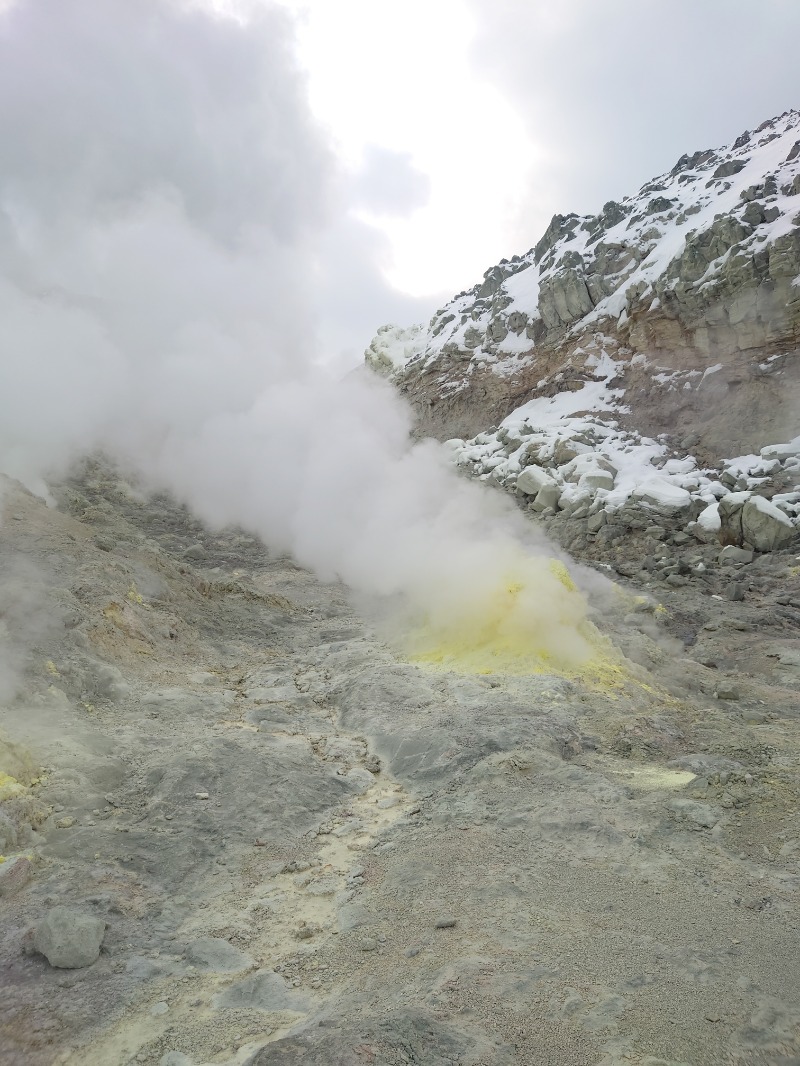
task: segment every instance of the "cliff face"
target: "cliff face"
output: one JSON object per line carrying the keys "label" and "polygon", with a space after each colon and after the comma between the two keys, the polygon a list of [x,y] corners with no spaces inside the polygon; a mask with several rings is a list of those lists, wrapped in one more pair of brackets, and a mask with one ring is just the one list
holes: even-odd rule
{"label": "cliff face", "polygon": [[427,329],[408,330],[378,337],[366,355],[369,363],[390,374],[418,411],[420,433],[442,439],[471,436],[495,425],[528,400],[580,388],[593,372],[586,365],[586,346],[601,339],[614,361],[627,410],[619,412],[622,423],[640,432],[680,438],[699,431],[707,459],[722,459],[796,436],[800,405],[800,112],[791,111],[741,135],[731,146],[683,156],[669,172],[646,184],[635,196],[606,204],[598,216],[556,215],[534,248],[488,269],[481,282],[437,311]]}

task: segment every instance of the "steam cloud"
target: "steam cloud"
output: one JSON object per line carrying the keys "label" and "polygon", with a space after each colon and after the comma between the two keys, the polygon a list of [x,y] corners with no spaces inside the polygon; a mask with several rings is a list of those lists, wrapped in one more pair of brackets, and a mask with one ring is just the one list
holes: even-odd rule
{"label": "steam cloud", "polygon": [[[374,244],[348,217],[333,159],[306,106],[302,79],[293,63],[291,25],[278,9],[252,9],[243,22],[199,7],[156,0],[26,0],[0,15],[0,132],[4,154],[0,190],[0,468],[40,492],[78,456],[99,448],[134,468],[153,487],[167,487],[213,524],[241,523],[327,578],[340,577],[356,591],[403,600],[435,627],[472,637],[490,624],[504,637],[521,629],[547,653],[578,656],[586,649],[576,630],[584,609],[552,572],[528,552],[529,531],[510,505],[453,475],[436,444],[410,445],[410,414],[388,387],[360,372],[339,378],[322,365],[316,335],[327,330],[343,254],[348,280],[377,275]],[[398,198],[413,205],[420,190],[400,175]]]}

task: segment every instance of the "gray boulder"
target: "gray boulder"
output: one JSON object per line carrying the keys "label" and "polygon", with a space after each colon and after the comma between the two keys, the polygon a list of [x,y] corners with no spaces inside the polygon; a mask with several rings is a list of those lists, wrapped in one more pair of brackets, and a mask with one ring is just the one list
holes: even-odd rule
{"label": "gray boulder", "polygon": [[743,506],[750,496],[749,492],[733,492],[719,500],[718,511],[720,520],[719,539],[724,544],[741,545],[743,540],[742,519]]}
{"label": "gray boulder", "polygon": [[91,965],[98,958],[106,929],[105,921],[62,906],[52,908],[34,931],[34,949],[46,957],[51,966],[59,968],[81,968]]}
{"label": "gray boulder", "polygon": [[729,544],[722,548],[718,556],[718,562],[723,566],[732,566],[738,564],[746,564],[751,563],[755,554],[751,551]]}
{"label": "gray boulder", "polygon": [[549,484],[545,484],[539,491],[536,496],[535,501],[536,508],[542,510],[549,508],[558,509],[558,503],[562,490],[560,486],[554,481]]}
{"label": "gray boulder", "polygon": [[755,550],[762,552],[772,551],[788,546],[798,535],[798,529],[789,517],[774,504],[762,497],[752,497],[744,503],[741,514],[743,539],[754,546]]}
{"label": "gray boulder", "polygon": [[601,509],[593,514],[589,515],[587,519],[587,530],[591,533],[597,533],[607,523],[607,516],[605,510]]}

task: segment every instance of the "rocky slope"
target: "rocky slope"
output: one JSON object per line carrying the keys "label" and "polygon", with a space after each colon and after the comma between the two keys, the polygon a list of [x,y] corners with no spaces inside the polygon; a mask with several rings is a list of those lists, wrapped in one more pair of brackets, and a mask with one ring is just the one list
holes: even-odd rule
{"label": "rocky slope", "polygon": [[619,202],[608,202],[598,216],[557,215],[534,248],[488,269],[482,281],[437,312],[427,328],[383,331],[366,354],[369,363],[391,373],[418,410],[421,433],[439,438],[468,437],[494,426],[527,399],[578,389],[593,374],[585,359],[586,342],[599,333],[609,340],[618,383],[631,410],[622,414],[622,422],[649,436],[665,432],[678,440],[702,426],[703,446],[716,458],[733,456],[796,436],[800,404],[800,361],[797,357],[800,300],[800,112],[791,111],[743,134],[731,146],[684,155],[671,170]]}
{"label": "rocky slope", "polygon": [[649,585],[665,578],[678,586],[698,566],[713,595],[720,592],[713,570],[730,565],[734,549],[740,564],[756,551],[793,550],[800,532],[800,114],[794,110],[741,135],[731,147],[683,156],[669,172],[646,184],[636,196],[606,205],[599,216],[556,216],[534,249],[488,270],[479,286],[459,295],[433,317],[429,327],[383,327],[366,353],[367,364],[390,377],[416,406],[419,432],[446,440],[453,459],[465,472],[506,489],[544,520],[550,534],[575,553],[610,566]]}

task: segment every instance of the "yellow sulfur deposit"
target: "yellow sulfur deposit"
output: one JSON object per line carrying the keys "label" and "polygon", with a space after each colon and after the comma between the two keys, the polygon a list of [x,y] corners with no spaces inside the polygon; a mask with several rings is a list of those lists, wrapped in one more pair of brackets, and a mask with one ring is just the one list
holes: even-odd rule
{"label": "yellow sulfur deposit", "polygon": [[0,771],[0,801],[9,799],[13,796],[21,794],[24,790],[24,786],[13,777]]}
{"label": "yellow sulfur deposit", "polygon": [[127,598],[133,603],[139,605],[144,605],[144,601],[134,582],[132,582],[127,594]]}
{"label": "yellow sulfur deposit", "polygon": [[605,640],[586,617],[587,603],[561,561],[528,558],[518,562],[502,583],[479,594],[464,598],[457,611],[428,618],[412,634],[407,644],[411,661],[435,670],[481,675],[498,674],[517,675],[556,674],[581,680],[596,691],[612,693],[630,680],[622,660],[609,641]]}

